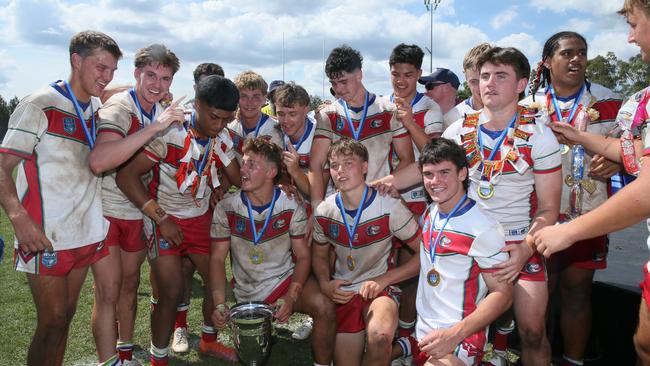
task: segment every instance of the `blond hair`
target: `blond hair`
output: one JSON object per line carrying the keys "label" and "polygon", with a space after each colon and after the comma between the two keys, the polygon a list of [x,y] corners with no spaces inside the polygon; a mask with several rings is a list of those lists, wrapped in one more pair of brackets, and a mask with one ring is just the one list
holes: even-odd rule
{"label": "blond hair", "polygon": [[268,85],[262,76],[251,70],[240,73],[234,80],[235,84],[239,90],[246,89],[256,90],[260,90],[265,97],[267,93]]}

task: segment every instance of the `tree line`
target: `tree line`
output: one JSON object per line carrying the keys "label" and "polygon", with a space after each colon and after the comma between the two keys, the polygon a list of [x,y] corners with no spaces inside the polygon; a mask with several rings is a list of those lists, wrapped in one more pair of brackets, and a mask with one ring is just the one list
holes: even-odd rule
{"label": "tree line", "polygon": [[0,141],[6,133],[8,124],[9,118],[18,104],[19,100],[15,95],[8,103],[0,94]]}

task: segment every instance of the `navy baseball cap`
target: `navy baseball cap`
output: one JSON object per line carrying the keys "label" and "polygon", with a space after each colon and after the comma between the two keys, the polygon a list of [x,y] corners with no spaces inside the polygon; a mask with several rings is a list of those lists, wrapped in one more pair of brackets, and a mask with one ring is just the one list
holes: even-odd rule
{"label": "navy baseball cap", "polygon": [[268,91],[268,94],[272,94],[276,89],[284,85],[286,83],[282,80],[275,80],[270,83]]}
{"label": "navy baseball cap", "polygon": [[430,83],[434,85],[441,85],[447,83],[451,84],[457,90],[460,84],[458,77],[453,71],[446,68],[437,68],[430,75],[424,76],[418,79],[418,83],[425,85]]}

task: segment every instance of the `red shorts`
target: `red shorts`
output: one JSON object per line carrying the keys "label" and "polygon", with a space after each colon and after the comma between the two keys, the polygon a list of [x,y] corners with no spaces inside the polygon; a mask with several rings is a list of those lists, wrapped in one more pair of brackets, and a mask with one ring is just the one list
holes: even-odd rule
{"label": "red shorts", "polygon": [[133,220],[122,219],[105,216],[105,217],[110,223],[109,230],[104,243],[108,246],[118,246],[123,250],[129,252],[136,252],[146,249],[146,242],[143,237],[143,219]]}
{"label": "red shorts", "polygon": [[274,303],[280,298],[286,294],[292,282],[292,276],[288,276],[285,280],[282,281],[264,301],[265,302],[269,304],[273,304]]}
{"label": "red shorts", "polygon": [[[364,300],[359,294],[355,294],[351,300],[344,304],[336,304],[337,329],[336,333],[356,333],[365,330],[366,326],[363,314],[373,300]],[[392,298],[399,306],[399,297],[400,289],[390,286],[380,293],[377,297],[386,296]]]}
{"label": "red shorts", "polygon": [[[486,341],[486,332],[483,330],[472,335],[465,339],[457,346],[453,352],[454,356],[461,360],[466,365],[479,365],[483,358]],[[413,364],[417,366],[422,366],[426,364],[430,356],[424,352],[420,352],[418,355],[414,355],[413,360]]]}
{"label": "red shorts", "polygon": [[[537,282],[547,281],[545,260],[543,256],[539,253],[535,252],[529,259],[526,263],[522,269],[518,278],[521,280]],[[506,241],[506,245],[515,244],[522,244],[522,241]]]}
{"label": "red shorts", "polygon": [[647,262],[644,266],[644,279],[640,284],[640,286],[642,290],[642,295],[644,300],[645,300],[649,313],[650,311],[650,274],[648,270],[648,264]]}
{"label": "red shorts", "polygon": [[108,255],[108,247],[101,242],[90,244],[79,248],[49,252],[29,253],[25,254],[20,249],[14,249],[14,266],[17,271],[38,275],[49,276],[66,276],[74,269],[88,267],[107,255]]}
{"label": "red shorts", "polygon": [[161,256],[173,255],[176,256],[183,256],[193,254],[209,255],[211,247],[210,231],[212,219],[212,211],[208,210],[205,214],[197,217],[191,218],[180,219],[170,215],[169,218],[173,220],[181,228],[183,235],[183,242],[178,246],[174,246],[167,242],[160,234],[159,226],[156,225],[155,233],[149,241],[149,255],[151,259]]}
{"label": "red shorts", "polygon": [[[551,256],[551,261],[555,261],[562,268],[573,266],[579,268],[596,270],[597,269],[605,269],[607,264],[606,260],[608,251],[608,246],[609,242],[607,236],[600,236],[598,237],[576,242],[568,248]],[[565,214],[560,216],[558,221],[562,222],[566,220]]]}

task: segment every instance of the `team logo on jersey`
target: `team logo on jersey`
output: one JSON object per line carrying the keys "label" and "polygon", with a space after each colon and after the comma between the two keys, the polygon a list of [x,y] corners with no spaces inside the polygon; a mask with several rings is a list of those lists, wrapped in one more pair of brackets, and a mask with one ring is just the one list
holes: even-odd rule
{"label": "team logo on jersey", "polygon": [[334,224],[330,224],[329,227],[329,231],[330,235],[333,239],[337,239],[339,236],[339,229],[338,225]]}
{"label": "team logo on jersey", "polygon": [[169,243],[164,239],[160,238],[162,239],[159,239],[159,248],[164,250],[168,250],[170,247]]}
{"label": "team logo on jersey", "polygon": [[285,220],[281,218],[277,220],[273,223],[273,228],[277,230],[283,228],[286,224],[286,220]]}
{"label": "team logo on jersey", "polygon": [[[380,226],[374,225],[370,225],[366,230],[367,235],[372,236],[379,234],[381,229]],[[355,234],[355,238],[356,240],[356,236]]]}
{"label": "team logo on jersey", "polygon": [[71,135],[76,131],[76,125],[75,120],[71,117],[65,117],[63,120],[63,128],[65,132]]}
{"label": "team logo on jersey", "polygon": [[383,125],[383,121],[380,119],[376,119],[378,120],[374,120],[370,123],[370,127],[373,128],[378,128],[382,126]]}
{"label": "team logo on jersey", "polygon": [[57,253],[55,252],[43,252],[41,261],[44,266],[51,269],[52,268],[57,264]]}
{"label": "team logo on jersey", "polygon": [[303,169],[305,169],[309,168],[309,156],[300,156],[299,161],[299,167]]}
{"label": "team logo on jersey", "polygon": [[539,272],[541,271],[541,267],[540,264],[536,263],[527,263],[525,267],[525,271],[530,274],[534,274]]}
{"label": "team logo on jersey", "polygon": [[419,199],[424,198],[424,190],[419,190],[415,191],[412,191],[411,194],[411,198],[414,199]]}
{"label": "team logo on jersey", "polygon": [[245,223],[243,219],[237,219],[236,222],[236,226],[235,228],[237,232],[242,233],[245,231]]}
{"label": "team logo on jersey", "polygon": [[447,237],[444,235],[443,235],[439,243],[441,247],[448,247],[451,245],[452,241],[452,240]]}
{"label": "team logo on jersey", "polygon": [[344,128],[344,123],[342,119],[338,118],[337,117],[336,124],[336,130],[338,131],[342,131]]}

